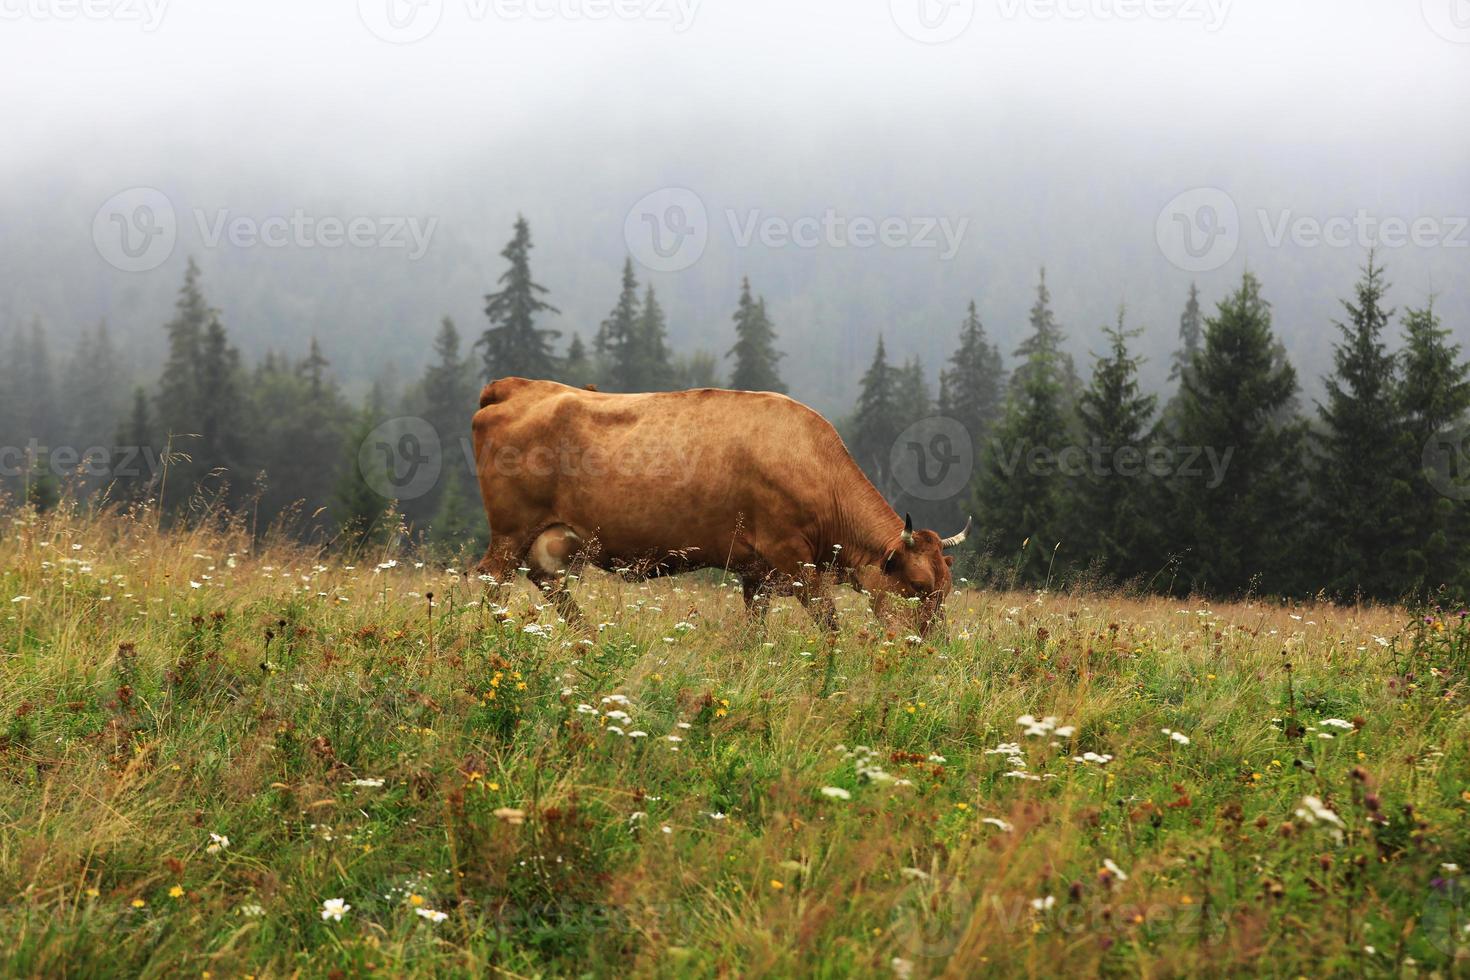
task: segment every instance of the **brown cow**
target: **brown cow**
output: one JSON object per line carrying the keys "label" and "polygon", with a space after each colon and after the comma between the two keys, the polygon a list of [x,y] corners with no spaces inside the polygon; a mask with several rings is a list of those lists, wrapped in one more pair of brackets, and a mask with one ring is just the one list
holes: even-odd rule
{"label": "brown cow", "polygon": [[699,568],[725,568],[741,576],[748,610],[761,614],[770,593],[795,594],[822,626],[835,631],[835,611],[825,586],[842,581],[870,594],[881,617],[887,595],[919,599],[919,629],[927,632],[951,586],[951,559],[941,549],[962,543],[970,527],[947,539],[899,517],[855,464],[834,428],[820,414],[781,394],[710,389],[640,394],[600,393],[549,382],[511,377],[486,385],[473,424],[480,487],[491,529],[491,546],[479,569],[502,583],[524,564],[533,582],[552,596],[569,622],[580,617],[563,584],[566,571],[582,560],[606,569],[649,575]]}

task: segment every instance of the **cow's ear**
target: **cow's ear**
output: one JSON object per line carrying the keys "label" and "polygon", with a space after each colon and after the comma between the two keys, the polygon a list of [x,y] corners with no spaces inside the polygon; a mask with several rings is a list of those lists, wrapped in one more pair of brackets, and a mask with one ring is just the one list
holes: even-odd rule
{"label": "cow's ear", "polygon": [[954,555],[945,554],[943,557],[947,566],[952,568],[954,564]]}
{"label": "cow's ear", "polygon": [[884,573],[890,573],[896,561],[897,555],[897,548],[888,552],[881,565],[881,568]]}

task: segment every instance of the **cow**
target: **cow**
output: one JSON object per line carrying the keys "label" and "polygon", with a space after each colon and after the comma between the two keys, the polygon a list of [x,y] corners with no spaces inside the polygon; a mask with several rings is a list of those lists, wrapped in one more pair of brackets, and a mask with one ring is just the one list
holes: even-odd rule
{"label": "cow", "polygon": [[971,526],[950,537],[914,527],[909,516],[901,518],[860,470],[832,425],[815,411],[783,394],[712,389],[630,394],[600,392],[510,376],[486,385],[472,424],[479,484],[491,532],[491,543],[478,571],[501,584],[523,567],[570,623],[581,617],[566,588],[566,573],[583,563],[640,577],[703,568],[723,568],[740,577],[748,614],[762,617],[771,594],[794,594],[831,637],[838,626],[828,585],[841,582],[870,595],[876,615],[888,619],[888,597],[916,600],[918,630],[926,635],[951,588],[953,558],[943,551],[963,543]]}

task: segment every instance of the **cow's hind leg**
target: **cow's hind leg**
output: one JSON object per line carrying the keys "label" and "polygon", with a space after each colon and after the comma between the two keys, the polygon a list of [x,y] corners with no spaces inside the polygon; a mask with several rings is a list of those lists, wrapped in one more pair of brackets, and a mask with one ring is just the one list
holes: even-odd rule
{"label": "cow's hind leg", "polygon": [[502,602],[506,585],[514,578],[522,557],[529,543],[524,535],[498,534],[492,531],[491,542],[485,556],[480,562],[477,569],[481,576],[488,576],[487,591],[492,601],[498,604]]}
{"label": "cow's hind leg", "polygon": [[818,574],[812,573],[810,582],[804,582],[796,591],[798,599],[817,624],[824,632],[829,642],[835,641],[838,631],[835,603],[827,588],[824,579]]}
{"label": "cow's hind leg", "polygon": [[553,602],[558,613],[568,624],[578,628],[585,628],[586,620],[567,588],[567,573],[574,565],[584,544],[583,539],[568,525],[553,525],[542,532],[531,545],[528,556],[529,578]]}

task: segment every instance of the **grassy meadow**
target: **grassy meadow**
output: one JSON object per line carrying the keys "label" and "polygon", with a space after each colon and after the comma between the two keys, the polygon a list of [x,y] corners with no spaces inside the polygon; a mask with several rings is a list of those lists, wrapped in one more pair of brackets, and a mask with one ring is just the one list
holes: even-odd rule
{"label": "grassy meadow", "polygon": [[1456,609],[1437,616],[1391,608],[965,591],[950,598],[947,629],[926,640],[885,632],[850,590],[839,595],[843,633],[831,652],[792,600],[777,601],[763,634],[746,626],[738,585],[707,576],[636,583],[591,573],[574,588],[597,633],[570,632],[522,581],[493,598],[467,566],[405,552],[322,553],[284,542],[259,545],[228,525],[159,532],[155,512],[97,516],[62,510],[0,512],[0,975],[11,976],[1026,976],[1455,976],[1469,974],[1470,726],[1465,710],[1470,631]]}

